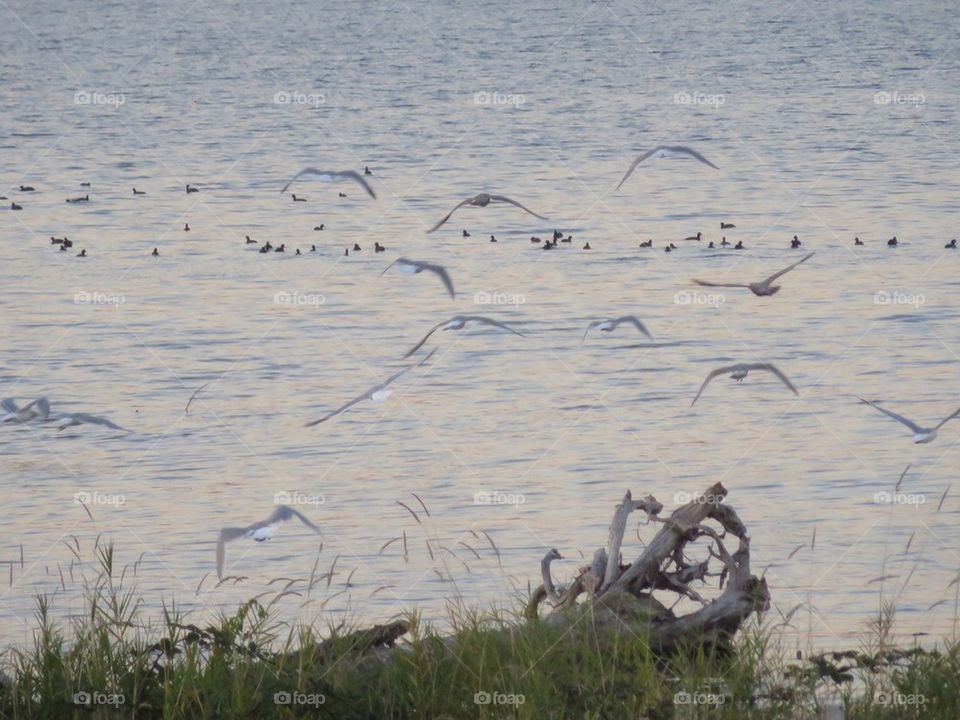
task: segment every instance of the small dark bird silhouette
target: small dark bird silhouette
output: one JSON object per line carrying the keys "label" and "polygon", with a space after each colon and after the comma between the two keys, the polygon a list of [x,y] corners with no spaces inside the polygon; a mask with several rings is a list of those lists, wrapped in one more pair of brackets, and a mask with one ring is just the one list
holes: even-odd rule
{"label": "small dark bird silhouette", "polygon": [[185,231],[190,231],[190,229],[189,225],[185,223],[184,230]]}
{"label": "small dark bird silhouette", "polygon": [[159,255],[159,253],[157,248],[154,248],[151,254],[153,255],[151,256],[158,257]]}

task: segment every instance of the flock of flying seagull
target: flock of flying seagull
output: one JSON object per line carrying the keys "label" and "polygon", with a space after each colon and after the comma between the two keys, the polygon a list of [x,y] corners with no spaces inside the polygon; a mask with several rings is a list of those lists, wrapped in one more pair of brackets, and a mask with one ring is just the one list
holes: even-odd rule
{"label": "flock of flying seagull", "polygon": [[[132,432],[105,418],[82,413],[74,413],[52,418],[48,398],[41,397],[20,408],[12,397],[1,401],[5,414],[0,415],[0,424],[57,421],[60,429],[86,424],[127,432]],[[296,517],[318,534],[321,530],[301,513],[285,505],[279,505],[267,519],[242,528],[228,527],[220,531],[217,546],[217,574],[221,579],[225,557],[225,543],[241,537],[260,542],[270,539],[282,523]],[[320,418],[306,423],[305,427],[312,427],[328,421],[366,400],[377,403],[385,401],[393,392],[390,386],[406,374],[424,364],[436,352],[435,348],[418,361],[405,367],[373,387]],[[800,392],[786,375],[772,363],[737,363],[710,371],[690,404],[695,404],[712,380],[725,374],[740,383],[753,371],[770,372],[798,397]],[[456,315],[435,325],[403,357],[410,358],[438,331],[461,330],[469,323],[487,325],[523,337],[523,333],[502,322],[478,315]],[[694,279],[695,284],[708,287],[746,288],[759,297],[774,296],[782,287],[774,282],[811,258],[813,252],[758,282],[741,283],[719,282]],[[349,181],[360,186],[371,198],[376,199],[376,193],[365,177],[374,174],[365,166],[363,174],[351,170],[337,171],[306,168],[298,173],[280,190],[281,194],[304,175],[316,176],[324,182]],[[447,269],[441,265],[401,257],[391,262],[380,274],[381,278],[391,267],[408,274],[431,273],[439,279],[450,297],[455,298],[454,284]],[[712,168],[719,169],[704,156],[688,147],[661,145],[637,157],[615,188],[620,188],[641,163],[651,158],[688,157]],[[547,219],[514,200],[503,195],[480,193],[459,203],[427,232],[432,233],[447,223],[459,209],[469,206],[484,208],[492,204],[504,204],[516,207],[540,219]],[[960,408],[932,427],[922,427],[903,416],[862,398],[857,399],[908,427],[916,443],[932,443],[943,424],[960,415]],[[641,320],[632,314],[620,317],[594,320],[589,323],[581,340],[582,345],[591,331],[613,332],[622,325],[629,325],[652,340],[653,336]],[[73,245],[68,239],[51,238],[63,250]],[[284,246],[273,248],[268,242],[259,252],[284,252]],[[557,232],[544,248],[554,247],[563,234]],[[89,194],[82,197],[66,199],[70,203],[89,202]],[[803,243],[795,236],[790,246],[797,249]],[[199,189],[187,184],[186,194],[197,193]],[[36,188],[20,185],[21,192],[34,192]],[[721,229],[734,228],[733,223],[721,223]],[[686,240],[702,240],[700,232]],[[304,201],[302,197],[292,194],[293,202]],[[22,206],[14,202],[10,209],[23,210]],[[146,195],[145,191],[134,189],[133,195]],[[956,248],[957,241],[953,240],[945,247]],[[897,246],[896,237],[888,241],[888,245]],[[640,244],[644,247],[652,247],[652,240]],[[677,247],[671,243],[666,248],[667,253]],[[376,243],[375,250],[379,252],[386,249]],[[865,244],[856,237],[855,245]],[[248,244],[257,242],[247,237]],[[730,245],[724,237],[722,245]],[[742,242],[734,247],[743,249]],[[465,229],[462,236],[470,236]]]}

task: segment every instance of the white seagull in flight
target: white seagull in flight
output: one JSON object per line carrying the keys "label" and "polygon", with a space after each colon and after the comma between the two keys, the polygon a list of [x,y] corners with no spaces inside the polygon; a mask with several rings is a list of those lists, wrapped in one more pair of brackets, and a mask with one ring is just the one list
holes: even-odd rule
{"label": "white seagull in flight", "polygon": [[689,157],[694,159],[715,169],[720,169],[702,155],[690,148],[685,146],[676,146],[658,145],[658,146],[637,157],[614,190],[619,189],[634,171],[639,164],[651,157],[661,158],[678,157]]}
{"label": "white seagull in flight", "polygon": [[636,316],[630,315],[602,320],[591,321],[586,330],[582,339],[581,344],[585,341],[588,333],[595,328],[605,332],[611,332],[617,328],[621,323],[627,323],[635,326],[641,332],[653,341],[653,337],[640,320]]}
{"label": "white seagull in flight", "polygon": [[47,397],[41,397],[34,400],[22,408],[19,408],[13,398],[3,399],[0,403],[6,412],[0,419],[0,423],[6,423],[15,422],[24,423],[36,419],[46,420],[49,416],[50,406]]}
{"label": "white seagull in flight", "polygon": [[505,324],[482,316],[477,316],[457,315],[436,325],[423,337],[419,343],[406,353],[405,357],[409,357],[417,351],[429,338],[432,334],[438,330],[459,330],[463,328],[467,322],[476,322],[483,323],[501,328],[509,331],[520,336],[525,337],[525,335],[517,331]]}
{"label": "white seagull in flight", "polygon": [[318,534],[322,531],[301,513],[285,505],[279,505],[269,518],[264,521],[257,522],[243,528],[233,527],[222,528],[219,535],[216,552],[218,578],[223,579],[223,569],[225,558],[225,543],[240,537],[248,538],[258,542],[266,541],[274,535],[282,523],[294,517],[298,518],[306,525]]}
{"label": "white seagull in flight", "polygon": [[799,395],[798,391],[788,378],[774,365],[770,363],[757,363],[747,364],[741,363],[733,365],[722,367],[710,372],[698,391],[695,397],[691,403],[691,407],[693,406],[708,384],[716,377],[729,373],[731,378],[741,382],[747,376],[750,371],[757,370],[761,370],[770,372],[777,376],[795,395]]}
{"label": "white seagull in flight", "polygon": [[436,349],[434,349],[419,361],[402,369],[391,376],[384,382],[368,390],[364,393],[323,417],[319,419],[306,423],[304,427],[310,427],[321,423],[344,412],[351,407],[365,400],[370,400],[377,403],[382,402],[389,398],[394,392],[389,389],[389,385],[406,373],[415,368],[421,365],[432,356]]}
{"label": "white seagull in flight", "polygon": [[492,203],[505,203],[513,205],[540,219],[546,220],[546,218],[530,210],[521,204],[505,196],[481,193],[459,203],[440,221],[427,232],[432,233],[448,221],[453,214],[459,209],[465,206],[485,207]]}
{"label": "white seagull in flight", "polygon": [[743,284],[744,283],[721,283],[705,281],[696,279],[692,280],[699,285],[711,287],[741,287],[750,289],[756,296],[772,296],[780,290],[781,286],[771,284],[777,279],[807,260],[815,254],[811,252],[800,260],[766,278],[760,282]]}
{"label": "white seagull in flight", "polygon": [[63,416],[58,419],[59,425],[58,429],[62,431],[66,428],[83,424],[92,424],[99,425],[126,432],[133,432],[120,426],[105,418],[91,415],[84,413],[71,413],[73,414]]}
{"label": "white seagull in flight", "polygon": [[395,265],[399,266],[402,272],[413,274],[418,274],[424,271],[428,271],[433,273],[439,277],[445,286],[451,298],[455,297],[454,287],[448,272],[444,266],[409,259],[401,257],[393,261],[378,277],[382,277],[389,269]]}
{"label": "white seagull in flight", "polygon": [[330,182],[337,179],[345,179],[352,180],[362,186],[367,193],[376,200],[376,195],[373,189],[363,176],[354,171],[335,171],[321,170],[313,168],[306,168],[298,173],[281,189],[281,193],[285,192],[294,182],[302,176],[307,174],[319,176],[322,181],[326,182]]}
{"label": "white seagull in flight", "polygon": [[905,425],[913,431],[914,435],[914,442],[918,444],[923,444],[931,442],[937,437],[939,428],[943,426],[948,421],[960,415],[960,408],[945,418],[935,426],[931,428],[925,428],[919,426],[910,420],[898,414],[884,408],[870,401],[857,397],[860,401],[870,406]]}

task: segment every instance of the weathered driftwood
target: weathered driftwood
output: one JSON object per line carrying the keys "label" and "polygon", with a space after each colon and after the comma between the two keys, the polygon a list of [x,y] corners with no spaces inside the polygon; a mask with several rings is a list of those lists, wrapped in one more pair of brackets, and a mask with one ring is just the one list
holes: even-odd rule
{"label": "weathered driftwood", "polygon": [[[591,564],[584,566],[566,591],[556,591],[549,575],[549,562],[560,555],[552,549],[542,564],[544,583],[534,592],[526,611],[527,619],[539,618],[539,606],[548,598],[553,608],[544,621],[563,628],[581,622],[586,611],[597,628],[629,633],[643,638],[657,651],[671,651],[683,646],[706,646],[724,648],[751,613],[769,608],[770,595],[765,581],[751,574],[748,530],[732,507],[722,504],[728,491],[718,482],[664,519],[658,516],[664,506],[650,495],[636,502],[628,491],[614,513],[607,548],[595,551]],[[633,562],[621,565],[621,549],[629,515],[640,508],[646,512],[650,524],[660,525],[659,530]],[[701,608],[680,617],[652,595],[654,591],[673,593],[678,601],[684,597],[700,604]],[[704,537],[709,543],[707,560],[688,564],[684,548]],[[718,577],[721,594],[708,602],[694,584],[707,588],[710,577]],[[730,553],[724,542],[728,535],[738,539],[737,551]],[[710,572],[712,560],[717,566],[717,572]],[[586,595],[586,601],[577,603],[581,595]]]}

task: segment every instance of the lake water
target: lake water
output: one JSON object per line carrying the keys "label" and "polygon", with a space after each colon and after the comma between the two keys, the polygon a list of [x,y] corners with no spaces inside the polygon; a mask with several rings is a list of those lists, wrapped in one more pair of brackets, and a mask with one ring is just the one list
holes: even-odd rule
{"label": "lake water", "polygon": [[[15,644],[30,638],[34,594],[57,592],[53,608],[63,616],[80,610],[80,575],[91,577],[94,539],[113,540],[152,617],[171,599],[199,619],[283,584],[269,581],[325,573],[338,555],[336,575],[307,598],[287,595],[274,606],[286,620],[373,622],[414,606],[439,619],[451,597],[476,606],[515,602],[552,546],[570,559],[553,564],[562,582],[605,540],[613,509],[626,490],[658,497],[669,509],[719,480],[751,533],[755,570],[766,570],[775,604],[784,611],[810,599],[787,643],[848,646],[885,600],[898,603],[898,631],[953,635],[960,539],[960,422],[948,423],[932,444],[914,445],[907,429],[855,400],[859,394],[930,425],[960,406],[959,253],[943,247],[957,233],[960,49],[956,8],[938,3],[523,3],[258,3],[68,4],[15,0],[0,7],[2,194],[25,207],[0,219],[0,385],[3,397],[49,397],[54,414],[78,410],[106,416],[136,433],[32,424],[0,427],[0,561],[26,556],[0,591],[0,635]],[[214,552],[219,527],[265,519],[280,492],[313,495],[324,503],[297,507],[324,529],[323,542],[295,521],[264,545],[239,540],[227,547],[228,572],[248,579],[215,587]],[[363,403],[324,425],[303,427],[407,365],[402,356],[431,326],[456,313],[484,314],[516,327],[526,338],[479,327],[435,334],[432,360],[399,381],[387,403]],[[690,278],[757,281],[802,256],[815,251],[771,299],[728,288],[709,305]],[[354,186],[305,178],[292,187],[309,201],[295,204],[278,189],[305,165],[374,171],[375,202]],[[797,399],[768,374],[714,381],[691,410],[690,401],[709,370],[732,361],[775,361],[801,389]],[[721,170],[683,159],[649,160],[616,192],[612,191],[634,156],[658,144],[691,144]],[[451,300],[434,276],[379,273],[398,255],[444,263],[458,288]],[[436,234],[425,231],[462,199],[485,190],[513,197],[549,221],[507,206],[462,209]],[[580,339],[590,319],[637,313],[657,339],[653,344],[628,327]],[[551,253],[528,241],[556,228],[575,237]],[[285,254],[259,255],[243,236],[288,247]],[[877,502],[876,493],[891,492],[909,462],[897,505]],[[479,492],[512,494],[516,504],[477,504]],[[744,251],[706,249],[723,235],[746,244]],[[73,252],[57,252],[50,235],[74,240]],[[632,523],[624,558],[641,552]],[[277,293],[293,294],[307,304],[278,304]],[[73,498],[87,492],[92,521]],[[379,548],[406,531],[408,561],[399,542]],[[89,192],[89,205],[63,202]]]}

